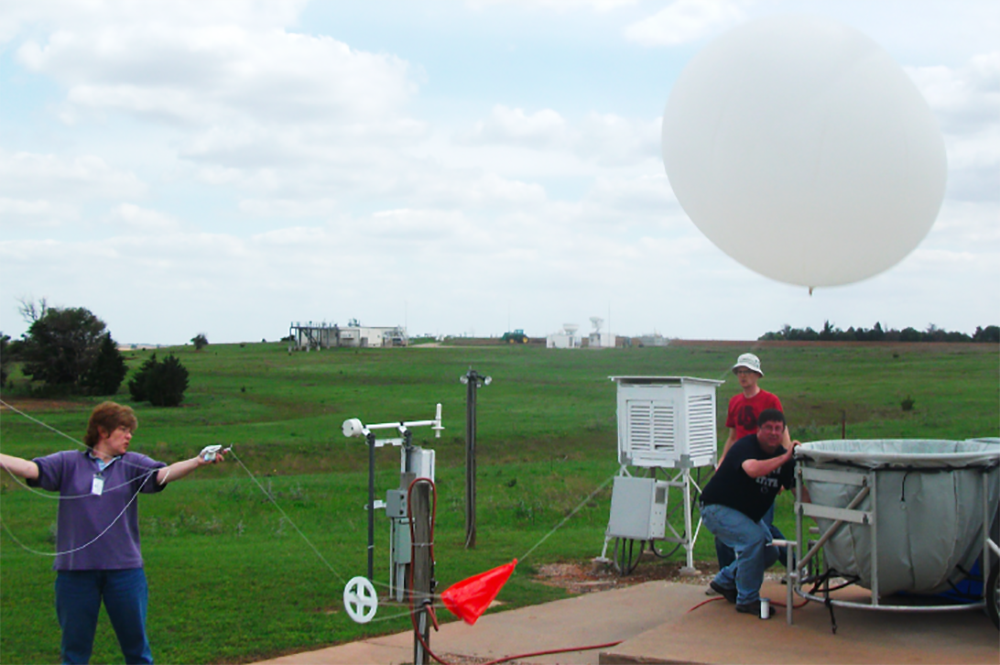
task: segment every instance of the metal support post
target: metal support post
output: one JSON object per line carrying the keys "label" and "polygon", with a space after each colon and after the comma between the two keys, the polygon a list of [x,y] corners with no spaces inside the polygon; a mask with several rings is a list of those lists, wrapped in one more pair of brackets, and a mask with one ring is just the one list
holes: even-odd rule
{"label": "metal support post", "polygon": [[430,486],[428,482],[417,482],[410,489],[411,512],[413,536],[413,553],[411,566],[412,586],[412,606],[416,614],[418,631],[424,642],[414,635],[414,665],[426,665],[429,661],[424,644],[429,646],[430,634],[430,619],[428,613],[433,605],[433,563],[431,553],[432,540],[431,527],[431,509]]}
{"label": "metal support post", "polygon": [[985,603],[987,599],[987,582],[990,578],[991,566],[991,553],[989,545],[990,542],[992,522],[994,517],[989,508],[989,483],[988,485],[989,473],[984,470],[981,475],[983,481],[982,485],[983,503],[982,507],[983,513],[983,543],[981,560],[980,573],[984,582],[982,588],[982,599]]}
{"label": "metal support post", "polygon": [[375,456],[376,438],[374,433],[368,432],[366,435],[366,442],[368,446],[368,455],[369,459],[367,519],[368,523],[367,564],[367,577],[370,582],[374,582],[373,576],[374,564],[374,533],[375,529],[374,524],[375,500]]}
{"label": "metal support post", "polygon": [[699,573],[694,566],[693,551],[696,535],[693,531],[692,504],[691,489],[692,483],[691,479],[690,468],[683,469],[683,484],[684,516],[685,528],[684,545],[686,552],[686,567],[679,572],[683,575],[693,575]]}
{"label": "metal support post", "polygon": [[465,545],[466,549],[476,548],[476,450],[477,416],[476,410],[477,390],[480,385],[489,385],[492,380],[489,376],[482,376],[470,367],[469,371],[459,379],[467,388],[466,449],[466,505],[465,520],[466,534]]}

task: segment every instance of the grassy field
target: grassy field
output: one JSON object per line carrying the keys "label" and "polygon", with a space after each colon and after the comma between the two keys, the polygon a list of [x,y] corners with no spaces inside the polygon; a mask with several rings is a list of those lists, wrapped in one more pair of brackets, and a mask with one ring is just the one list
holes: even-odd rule
{"label": "grassy field", "polygon": [[[806,441],[841,437],[842,421],[848,438],[962,438],[997,435],[1000,430],[1000,357],[996,345],[860,345],[688,343],[653,349],[559,351],[517,346],[342,350],[290,354],[281,344],[213,345],[198,353],[191,346],[173,349],[191,373],[191,386],[181,409],[135,408],[141,424],[131,448],[169,462],[191,456],[209,443],[235,444],[236,458],[172,485],[161,495],[142,497],[140,522],[151,593],[149,628],[156,659],[173,663],[244,662],[408,628],[404,607],[381,605],[375,622],[361,627],[348,619],[340,602],[345,580],[366,572],[367,451],[361,440],[342,437],[341,422],[355,416],[368,423],[432,418],[435,403],[442,402],[446,431],[436,440],[427,427],[416,432],[416,444],[436,449],[438,498],[436,549],[438,589],[531,551],[500,595],[507,608],[561,598],[565,591],[538,583],[531,573],[544,562],[588,560],[600,554],[609,512],[610,486],[587,498],[617,471],[614,374],[676,375],[728,379],[718,393],[721,444],[726,401],[739,388],[727,371],[738,354],[755,346],[767,375],[760,385],[782,397],[794,437]],[[24,490],[4,475],[0,489],[0,662],[57,662],[59,655],[50,558],[23,549],[53,552],[56,499]],[[464,550],[464,387],[458,379],[471,367],[495,380],[479,391],[478,548]],[[28,458],[75,446],[72,441],[6,408],[0,412],[0,449]],[[52,428],[80,440],[93,400],[49,402],[27,400],[18,383],[2,397]],[[398,449],[377,450],[379,495],[398,485]],[[387,582],[388,519],[376,516],[376,582]],[[119,661],[121,655],[105,618],[99,631],[93,662]],[[782,496],[777,522],[791,532],[790,497]],[[696,559],[714,559],[710,536],[698,540]],[[129,366],[135,369],[151,352],[131,352]],[[579,511],[554,534],[551,529],[578,507]],[[909,397],[912,411],[900,406]]]}

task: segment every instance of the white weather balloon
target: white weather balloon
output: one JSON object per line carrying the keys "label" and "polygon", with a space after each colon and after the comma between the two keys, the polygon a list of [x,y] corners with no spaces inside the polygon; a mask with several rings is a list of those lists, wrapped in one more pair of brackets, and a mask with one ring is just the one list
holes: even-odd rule
{"label": "white weather balloon", "polygon": [[662,148],[667,175],[681,206],[703,233],[722,250],[752,270],[776,280],[811,287],[847,284],[876,275],[901,261],[922,241],[935,221],[944,194],[947,168],[943,138],[927,103],[901,67],[873,41],[853,28],[822,18],[774,17],[749,22],[721,36],[696,55],[681,73],[669,97],[663,119]]}

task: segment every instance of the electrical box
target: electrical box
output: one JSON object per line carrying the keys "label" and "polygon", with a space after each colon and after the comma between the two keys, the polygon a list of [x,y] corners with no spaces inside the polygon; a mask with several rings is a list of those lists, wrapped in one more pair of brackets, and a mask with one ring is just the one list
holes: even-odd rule
{"label": "electrical box", "polygon": [[639,467],[690,468],[714,466],[717,454],[716,409],[716,388],[724,381],[688,377],[620,376],[610,378],[618,384],[617,397],[618,449],[620,464]]}
{"label": "electrical box", "polygon": [[387,517],[394,519],[403,519],[407,518],[407,492],[403,490],[387,490],[385,509]]}
{"label": "electrical box", "polygon": [[626,476],[619,476],[614,479],[611,504],[611,510],[607,536],[614,538],[622,538],[643,541],[664,539],[666,526],[667,500],[669,483],[651,478],[637,478]]}

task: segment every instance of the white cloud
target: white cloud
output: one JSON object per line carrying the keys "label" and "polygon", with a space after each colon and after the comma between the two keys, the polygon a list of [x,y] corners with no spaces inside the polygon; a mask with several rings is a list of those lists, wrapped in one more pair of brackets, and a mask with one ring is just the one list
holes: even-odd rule
{"label": "white cloud", "polygon": [[570,143],[568,123],[555,110],[545,109],[530,114],[519,108],[511,108],[504,105],[495,105],[488,119],[477,122],[471,132],[460,139],[465,142],[473,144],[495,143],[520,146],[539,150],[554,147],[566,146]]}
{"label": "white cloud", "polygon": [[338,207],[336,200],[323,198],[308,200],[275,198],[277,199],[247,199],[239,202],[239,210],[254,216],[291,218],[300,217],[311,217],[324,216],[334,213]]}
{"label": "white cloud", "polygon": [[1000,111],[1000,51],[976,55],[960,67],[939,66],[907,68],[908,73],[913,79],[941,124],[947,146],[949,170],[949,196],[961,200],[1000,200]]}
{"label": "white cloud", "polygon": [[614,114],[600,114],[591,112],[581,124],[576,150],[581,155],[595,158],[599,164],[610,166],[619,166],[632,164],[645,159],[660,159],[660,138],[662,121],[658,118],[652,121],[631,120]]}
{"label": "white cloud", "polygon": [[159,233],[176,231],[183,227],[181,223],[172,216],[158,211],[144,208],[128,203],[121,203],[112,210],[109,220],[112,224],[123,226],[133,232],[145,233],[152,232]]}
{"label": "white cloud", "polygon": [[987,126],[995,126],[1000,120],[1000,51],[975,56],[961,67],[936,66],[928,67],[911,67],[906,69],[942,123],[942,127],[947,133],[964,134],[977,132]]}
{"label": "white cloud", "polygon": [[394,56],[358,51],[330,37],[290,33],[280,29],[254,29],[234,24],[190,27],[146,21],[131,23],[115,21],[90,31],[65,28],[52,34],[45,45],[30,40],[18,49],[19,60],[31,71],[51,76],[68,86],[68,100],[77,106],[118,111],[199,126],[230,122],[234,117],[265,124],[295,122],[367,122],[393,117],[417,88],[408,64]]}
{"label": "white cloud", "polygon": [[741,7],[743,3],[730,0],[676,0],[667,7],[652,15],[628,26],[625,30],[625,37],[644,46],[665,46],[683,44],[696,41],[744,19],[745,15]]}
{"label": "white cloud", "polygon": [[[132,173],[115,169],[108,165],[103,158],[93,155],[84,155],[75,157],[24,152],[9,153],[0,149],[0,195],[24,201],[47,201],[54,207],[56,201],[78,203],[84,200],[108,197],[134,197],[144,195],[147,186]],[[69,211],[62,207],[63,214]]]}
{"label": "white cloud", "polygon": [[467,5],[477,8],[499,5],[514,5],[534,9],[540,7],[548,9],[552,9],[563,12],[581,9],[589,9],[599,12],[606,12],[616,9],[637,4],[637,0],[466,0]]}
{"label": "white cloud", "polygon": [[80,217],[76,207],[42,199],[28,200],[0,197],[0,227],[9,233],[20,230],[27,226],[33,228],[58,226],[69,221],[74,221]]}
{"label": "white cloud", "polygon": [[542,109],[532,114],[520,109],[497,104],[487,119],[478,121],[471,131],[459,136],[458,140],[467,145],[500,145],[520,147],[535,151],[560,151],[571,152],[585,159],[590,159],[603,166],[628,166],[650,158],[659,159],[660,119],[649,121],[634,120],[613,114],[588,113],[578,125],[573,125],[553,109]]}

